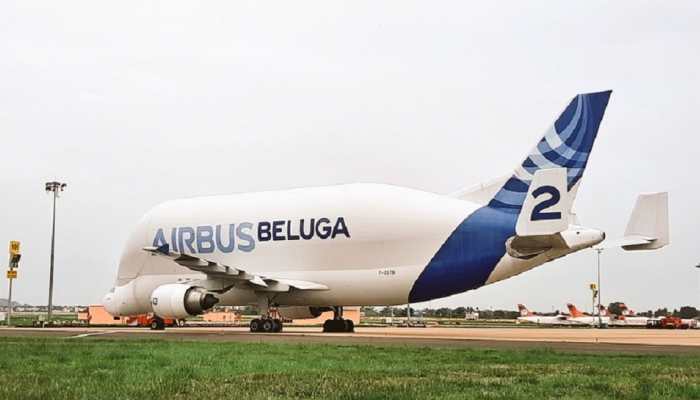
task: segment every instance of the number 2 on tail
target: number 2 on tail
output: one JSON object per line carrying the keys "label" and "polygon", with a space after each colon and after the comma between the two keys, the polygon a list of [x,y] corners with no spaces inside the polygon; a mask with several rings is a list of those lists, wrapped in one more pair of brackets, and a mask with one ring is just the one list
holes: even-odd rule
{"label": "number 2 on tail", "polygon": [[532,192],[532,197],[537,198],[545,194],[549,194],[550,197],[539,203],[533,208],[531,216],[531,221],[548,220],[555,220],[561,218],[561,212],[545,212],[546,209],[555,206],[560,200],[561,196],[559,190],[553,186],[541,186]]}

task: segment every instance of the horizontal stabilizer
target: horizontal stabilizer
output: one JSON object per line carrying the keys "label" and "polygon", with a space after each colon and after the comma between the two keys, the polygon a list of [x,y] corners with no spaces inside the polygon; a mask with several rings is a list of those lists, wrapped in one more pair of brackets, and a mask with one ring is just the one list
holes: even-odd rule
{"label": "horizontal stabilizer", "polygon": [[536,172],[525,197],[516,225],[516,235],[521,236],[551,235],[566,230],[569,225],[569,215],[571,207],[569,194],[567,190],[567,168],[551,168],[549,169],[541,169]]}
{"label": "horizontal stabilizer", "polygon": [[[637,239],[638,243],[624,244],[621,247],[626,250],[651,250],[663,247],[670,244],[668,206],[668,192],[657,192],[659,193],[643,194],[639,195],[625,231],[625,238]],[[645,243],[642,241],[646,239],[651,241]]]}
{"label": "horizontal stabilizer", "polygon": [[652,250],[662,248],[670,243],[668,208],[668,192],[657,192],[659,193],[643,194],[639,195],[629,220],[623,237],[616,239],[606,240],[598,249],[606,249],[620,247],[628,251],[637,250]]}

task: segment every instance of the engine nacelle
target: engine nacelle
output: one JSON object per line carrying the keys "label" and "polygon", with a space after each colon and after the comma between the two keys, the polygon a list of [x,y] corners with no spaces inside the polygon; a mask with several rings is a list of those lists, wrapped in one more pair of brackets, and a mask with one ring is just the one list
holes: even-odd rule
{"label": "engine nacelle", "polygon": [[278,310],[279,313],[283,318],[292,320],[305,319],[310,319],[319,317],[323,312],[333,310],[329,307],[320,307],[298,306],[289,306],[285,307],[279,307]]}
{"label": "engine nacelle", "polygon": [[190,316],[202,314],[206,310],[211,308],[220,301],[212,294],[207,292],[204,288],[180,284],[166,284],[156,288],[151,295],[151,303],[153,311],[157,316],[164,318],[181,319]]}

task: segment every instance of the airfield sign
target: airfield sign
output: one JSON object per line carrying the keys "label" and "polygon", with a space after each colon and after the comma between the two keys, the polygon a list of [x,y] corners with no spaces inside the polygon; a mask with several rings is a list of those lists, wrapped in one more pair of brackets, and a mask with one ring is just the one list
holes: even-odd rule
{"label": "airfield sign", "polygon": [[9,246],[9,263],[7,273],[6,275],[9,281],[8,305],[7,310],[7,317],[6,315],[7,326],[11,326],[10,325],[12,310],[12,286],[13,280],[17,278],[17,269],[19,265],[19,261],[21,257],[20,246],[20,241],[10,241]]}

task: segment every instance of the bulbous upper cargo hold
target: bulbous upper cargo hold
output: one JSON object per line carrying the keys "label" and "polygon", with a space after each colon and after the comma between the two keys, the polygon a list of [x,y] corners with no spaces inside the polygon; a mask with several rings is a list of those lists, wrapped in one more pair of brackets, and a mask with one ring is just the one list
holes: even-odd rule
{"label": "bulbous upper cargo hold", "polygon": [[379,184],[351,184],[346,185],[187,199],[167,202],[156,207],[144,217],[130,239],[120,266],[119,279],[129,280],[138,275],[182,274],[192,272],[169,261],[150,256],[141,249],[148,246],[159,247],[167,243],[171,251],[194,255],[231,266],[239,265],[255,271],[318,271],[347,270],[427,264],[434,251],[466,216],[479,206],[456,199],[411,189]]}

